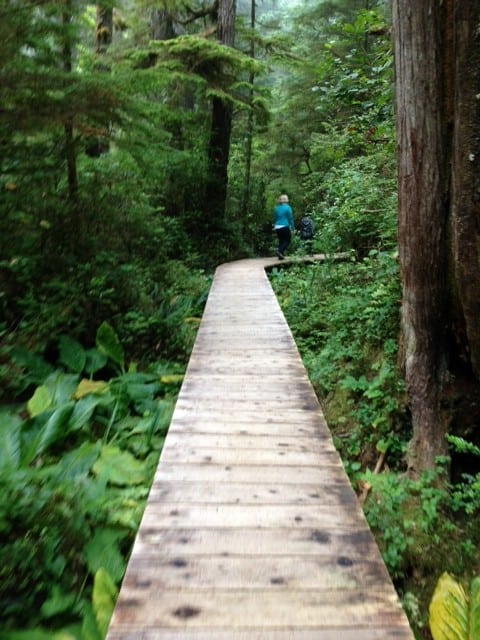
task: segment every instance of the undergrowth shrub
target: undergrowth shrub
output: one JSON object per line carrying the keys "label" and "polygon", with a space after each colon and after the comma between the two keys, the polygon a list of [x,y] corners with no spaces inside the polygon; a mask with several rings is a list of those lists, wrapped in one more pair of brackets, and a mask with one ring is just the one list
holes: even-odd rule
{"label": "undergrowth shrub", "polygon": [[[400,582],[415,571],[427,572],[437,565],[437,554],[442,538],[454,535],[455,527],[445,516],[448,505],[448,495],[438,483],[438,471],[425,473],[417,480],[401,477],[394,473],[375,474],[368,471],[361,475],[372,491],[365,503],[365,512],[372,531],[377,534],[383,557],[391,575],[395,580]],[[450,561],[457,562],[459,558],[451,558]]]}
{"label": "undergrowth shrub", "polygon": [[374,463],[380,452],[388,450],[389,464],[395,467],[401,465],[408,434],[405,428],[403,383],[397,371],[397,337],[399,329],[399,313],[400,293],[397,262],[394,254],[375,251],[361,261],[331,262],[275,272],[271,279],[288,322],[295,334],[298,346],[339,448],[351,477],[363,466]]}
{"label": "undergrowth shrub", "polygon": [[[2,543],[0,551],[0,602],[2,606],[3,629],[14,622],[16,627],[34,627],[46,619],[57,616],[59,620],[75,608],[75,593],[81,593],[88,570],[85,559],[79,552],[87,543],[92,534],[91,525],[82,500],[78,500],[78,487],[73,483],[60,482],[46,473],[45,467],[42,473],[31,470],[23,470],[0,480],[2,497],[0,503],[0,530],[2,534]],[[63,595],[63,603],[58,602],[55,614],[48,610],[48,603],[55,587],[55,592]]]}
{"label": "undergrowth shrub", "polygon": [[437,581],[441,574],[447,571],[468,581],[478,574],[480,566],[478,550],[479,539],[478,528],[471,517],[470,500],[460,506],[458,502],[458,487],[447,482],[445,464],[448,460],[439,459],[436,470],[426,472],[416,479],[390,472],[378,474],[367,472],[360,477],[369,485],[370,493],[364,505],[367,520],[374,534],[390,574],[400,594],[413,628],[419,631],[427,626],[429,603]]}
{"label": "undergrowth shrub", "polygon": [[14,270],[18,295],[0,346],[0,389],[9,398],[16,398],[21,390],[23,373],[11,365],[11,353],[14,348],[23,347],[42,356],[46,362],[55,362],[56,354],[55,342],[61,334],[67,334],[85,344],[93,343],[98,325],[107,320],[115,329],[130,361],[149,362],[157,360],[184,361],[192,348],[198,325],[208,293],[210,278],[201,269],[189,269],[181,261],[169,261],[164,264],[147,266],[139,262],[119,265],[112,254],[103,251],[94,261],[79,265],[64,278],[51,277],[42,282],[29,280],[31,265],[11,265],[10,272]]}
{"label": "undergrowth shrub", "polygon": [[322,251],[355,250],[360,257],[364,257],[372,250],[392,251],[396,244],[396,185],[394,161],[394,153],[383,150],[379,152],[344,160],[319,173],[314,173],[305,180],[304,190],[309,209],[320,232],[316,234]]}
{"label": "undergrowth shrub", "polygon": [[141,373],[133,362],[128,365],[123,347],[111,326],[105,323],[98,328],[95,346],[87,349],[69,336],[61,336],[57,346],[58,358],[54,364],[44,363],[40,357],[19,348],[14,354],[15,365],[23,374],[23,390],[29,394],[28,401],[1,408],[0,417],[0,606],[2,613],[0,636],[10,639],[29,638],[67,637],[76,640],[101,640],[105,635],[117,588],[123,576],[131,546],[138,527],[183,375],[181,366],[159,361]]}

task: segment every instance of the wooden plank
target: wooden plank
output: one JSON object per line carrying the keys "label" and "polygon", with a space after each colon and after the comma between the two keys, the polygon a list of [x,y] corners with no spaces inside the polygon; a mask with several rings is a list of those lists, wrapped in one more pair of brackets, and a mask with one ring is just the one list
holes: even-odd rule
{"label": "wooden plank", "polygon": [[344,556],[336,557],[289,556],[268,556],[262,564],[254,557],[214,555],[190,557],[186,556],[167,557],[155,555],[141,556],[136,562],[142,574],[126,576],[124,584],[133,590],[152,589],[158,592],[168,589],[191,589],[193,584],[198,590],[239,590],[248,585],[249,590],[264,590],[272,587],[283,590],[308,591],[316,590],[329,591],[335,590],[352,591],[381,589],[383,582],[389,578],[382,563],[362,559],[353,560]]}
{"label": "wooden plank", "polygon": [[310,555],[314,557],[346,557],[352,559],[366,557],[379,559],[378,550],[370,531],[364,525],[348,530],[344,527],[340,529],[328,528],[322,525],[314,528],[253,528],[240,527],[232,528],[195,527],[170,529],[163,523],[155,523],[150,527],[142,525],[131,557],[138,558],[159,556],[159,550],[167,557],[198,556],[220,554],[228,556],[256,557],[257,563],[264,557]]}
{"label": "wooden plank", "polygon": [[241,415],[233,414],[227,416],[218,414],[215,409],[206,410],[202,412],[177,404],[169,431],[182,437],[187,433],[205,434],[265,436],[271,435],[274,439],[282,439],[286,437],[299,438],[307,437],[332,442],[325,422],[321,416],[312,412],[296,412],[280,415],[264,415],[260,416],[254,411],[242,411]]}
{"label": "wooden plank", "polygon": [[181,423],[186,424],[196,421],[205,424],[211,423],[238,424],[262,424],[287,426],[290,430],[285,433],[294,437],[300,428],[295,431],[295,424],[303,428],[310,426],[317,428],[321,425],[326,436],[327,432],[325,422],[316,411],[307,412],[303,409],[285,409],[280,413],[273,411],[259,413],[257,407],[251,405],[245,406],[241,403],[237,405],[236,410],[225,412],[225,408],[228,404],[221,401],[206,403],[187,402],[179,398],[172,421],[172,427]]}
{"label": "wooden plank", "polygon": [[171,462],[188,463],[196,463],[231,464],[238,465],[242,464],[257,465],[287,465],[291,466],[303,464],[313,466],[322,463],[328,466],[338,464],[338,454],[334,451],[321,451],[321,459],[319,451],[294,451],[277,447],[273,449],[261,449],[257,450],[240,448],[241,449],[211,447],[170,446],[163,453],[162,460]]}
{"label": "wooden plank", "polygon": [[269,528],[276,527],[309,528],[321,526],[328,528],[353,528],[358,525],[359,514],[356,510],[339,505],[334,509],[329,505],[325,506],[319,505],[313,509],[308,505],[278,505],[268,504],[259,509],[258,505],[241,504],[237,505],[227,504],[165,504],[148,503],[141,525],[150,528],[158,521],[171,528],[194,527],[223,527],[227,528],[244,527]]}
{"label": "wooden plank", "polygon": [[156,626],[181,629],[198,628],[224,628],[227,620],[230,628],[234,629],[311,628],[320,627],[335,628],[340,631],[345,628],[387,626],[402,623],[404,617],[393,593],[357,591],[340,592],[336,591],[301,591],[273,588],[251,591],[247,588],[238,590],[204,590],[198,589],[162,590],[162,597],[156,599],[154,607],[141,593],[149,590],[149,584],[144,589],[134,588],[125,583],[125,593],[114,613],[113,622],[132,624],[138,619],[147,627]]}
{"label": "wooden plank", "polygon": [[273,451],[306,452],[311,451],[319,453],[326,452],[336,452],[330,438],[323,439],[307,437],[302,435],[294,437],[287,435],[283,437],[275,437],[269,432],[258,435],[244,430],[240,433],[233,433],[230,428],[226,433],[193,431],[188,433],[188,437],[182,432],[170,430],[168,444],[170,448],[189,446],[195,448],[242,449],[257,451],[264,450]]}
{"label": "wooden plank", "polygon": [[[272,379],[266,376],[257,382],[251,377],[245,376],[233,378],[223,376],[221,382],[216,378],[211,377],[203,379],[199,378],[193,381],[191,377],[186,380],[182,388],[182,399],[188,399],[192,395],[197,399],[201,400],[205,398],[218,397],[219,392],[225,397],[235,399],[240,398],[245,401],[251,398],[270,403],[280,401],[287,406],[297,404],[297,398],[285,398],[284,393],[289,387],[289,381],[283,380],[280,376],[275,380],[278,390],[271,388]],[[316,397],[307,379],[301,380],[296,379],[295,389],[309,397],[312,401],[317,402]]]}
{"label": "wooden plank", "polygon": [[345,473],[340,463],[328,466],[323,465],[319,467],[315,466],[288,466],[234,465],[211,464],[173,463],[162,460],[156,472],[154,482],[161,482],[187,481],[194,482],[251,482],[256,481],[260,484],[273,483],[297,484],[328,483],[339,481],[345,482]]}
{"label": "wooden plank", "polygon": [[257,482],[244,483],[218,483],[207,481],[202,483],[173,481],[154,484],[149,495],[149,503],[157,502],[183,504],[195,503],[200,504],[214,503],[247,505],[252,504],[308,504],[336,506],[340,502],[356,507],[356,498],[350,488],[345,486],[344,482],[325,484],[281,484],[277,483],[261,484]]}

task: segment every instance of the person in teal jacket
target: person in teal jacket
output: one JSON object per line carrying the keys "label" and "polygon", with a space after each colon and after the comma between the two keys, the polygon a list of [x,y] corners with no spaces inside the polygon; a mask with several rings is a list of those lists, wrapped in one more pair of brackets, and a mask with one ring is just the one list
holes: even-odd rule
{"label": "person in teal jacket", "polygon": [[289,199],[287,195],[284,194],[279,196],[277,204],[274,209],[273,215],[274,219],[274,229],[277,235],[278,241],[277,255],[280,260],[284,259],[285,255],[285,252],[290,244],[293,232],[295,228],[292,208],[289,204]]}

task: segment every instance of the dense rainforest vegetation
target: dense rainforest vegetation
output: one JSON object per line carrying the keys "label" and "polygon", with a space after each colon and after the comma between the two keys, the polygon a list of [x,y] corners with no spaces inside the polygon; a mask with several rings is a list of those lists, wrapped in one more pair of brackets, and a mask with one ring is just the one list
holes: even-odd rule
{"label": "dense rainforest vegetation", "polygon": [[[404,25],[398,2],[386,0],[201,0],[105,0],[96,4],[78,0],[3,0],[0,6],[0,390],[0,636],[12,639],[103,639],[215,269],[220,262],[274,253],[271,211],[278,193],[289,193],[297,223],[307,211],[316,224],[312,250],[330,255],[342,250],[350,259],[272,270],[271,279],[323,407],[337,445],[417,637],[429,639],[428,606],[440,575],[447,571],[466,587],[480,571],[478,516],[480,505],[478,344],[475,314],[479,304],[475,225],[468,213],[478,200],[477,148],[479,65],[461,65],[480,56],[475,26],[480,18],[472,0],[465,1],[455,15],[456,37],[446,28],[454,1],[430,11],[430,0],[417,2],[412,22]],[[408,152],[421,126],[408,116],[413,94],[436,136]],[[425,56],[426,65],[402,64],[410,56]],[[290,251],[301,255],[307,250],[296,237]],[[460,143],[470,150],[466,159],[455,151]]]}

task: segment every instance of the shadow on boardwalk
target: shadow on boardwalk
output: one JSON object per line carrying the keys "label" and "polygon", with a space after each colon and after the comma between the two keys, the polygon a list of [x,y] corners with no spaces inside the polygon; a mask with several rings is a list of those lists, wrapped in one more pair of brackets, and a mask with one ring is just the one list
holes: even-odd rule
{"label": "shadow on boardwalk", "polygon": [[292,337],[264,270],[279,263],[276,259],[265,258],[221,265],[217,270],[136,541],[109,630],[108,640],[412,640],[413,636],[373,538],[346,475]]}

